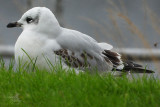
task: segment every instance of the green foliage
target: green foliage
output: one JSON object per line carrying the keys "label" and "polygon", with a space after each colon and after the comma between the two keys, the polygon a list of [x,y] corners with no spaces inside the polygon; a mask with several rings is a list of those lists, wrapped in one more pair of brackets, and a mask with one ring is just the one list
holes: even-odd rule
{"label": "green foliage", "polygon": [[61,67],[57,67],[56,72],[52,72],[42,71],[39,70],[35,72],[26,72],[23,68],[19,68],[16,70],[13,69],[13,64],[12,60],[9,67],[4,67],[4,62],[5,61],[1,60],[0,69],[0,106],[31,106],[35,107],[37,106],[48,107],[52,106],[57,107],[55,106],[63,107],[61,106],[70,107],[75,107],[79,106],[83,107],[87,106],[94,107],[94,106],[99,107],[105,106],[112,107],[133,107],[137,106],[144,107],[156,107],[160,106],[160,80],[154,77],[147,77],[147,76],[132,78],[128,78],[125,75],[121,77],[116,77],[110,74],[105,75],[84,73],[77,74],[72,70],[65,72]]}

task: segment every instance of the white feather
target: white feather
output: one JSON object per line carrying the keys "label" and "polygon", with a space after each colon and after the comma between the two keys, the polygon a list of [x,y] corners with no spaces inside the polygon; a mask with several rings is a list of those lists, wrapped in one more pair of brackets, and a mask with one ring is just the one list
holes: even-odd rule
{"label": "white feather", "polygon": [[110,50],[114,47],[113,46],[107,43],[106,43],[100,42],[102,43],[98,43],[98,44],[102,49],[106,50]]}

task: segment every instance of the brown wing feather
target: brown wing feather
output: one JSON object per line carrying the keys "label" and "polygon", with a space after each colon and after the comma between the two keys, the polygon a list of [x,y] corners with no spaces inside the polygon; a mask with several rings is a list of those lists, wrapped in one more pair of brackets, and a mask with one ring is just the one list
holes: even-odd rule
{"label": "brown wing feather", "polygon": [[[90,67],[90,65],[88,61],[87,62],[87,58],[93,59],[94,57],[89,54],[85,52],[81,53],[80,56],[82,60],[83,58],[83,61],[79,59],[75,56],[75,53],[70,51],[70,50],[65,49],[61,49],[53,52],[57,55],[60,56],[61,56],[61,57],[68,66],[76,68],[85,67]],[[72,54],[69,54],[69,50],[71,53]]]}
{"label": "brown wing feather", "polygon": [[[108,59],[112,62],[114,66],[117,66],[121,64],[121,59],[119,57],[120,55],[118,53],[110,51],[111,50],[105,50],[101,53],[105,55],[105,57],[107,57],[107,60]],[[105,58],[105,59],[106,59],[106,58]]]}

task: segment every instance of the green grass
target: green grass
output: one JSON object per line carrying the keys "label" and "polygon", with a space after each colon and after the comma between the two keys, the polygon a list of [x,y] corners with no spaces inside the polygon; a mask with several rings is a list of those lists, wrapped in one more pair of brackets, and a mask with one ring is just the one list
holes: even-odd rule
{"label": "green grass", "polygon": [[64,107],[75,107],[79,106],[84,107],[88,106],[91,107],[100,107],[104,106],[113,107],[138,107],[136,106],[143,107],[160,107],[160,80],[153,77],[148,78],[147,76],[140,77],[129,79],[124,75],[123,77],[116,77],[110,74],[106,75],[93,74],[85,73],[76,74],[72,71],[66,72],[59,68],[56,72],[39,71],[33,72],[27,72],[22,69],[18,69],[15,73],[12,64],[10,64],[10,67],[5,68],[2,60],[0,71],[0,107],[7,106],[19,106],[48,107],[52,106],[57,107],[55,106]]}

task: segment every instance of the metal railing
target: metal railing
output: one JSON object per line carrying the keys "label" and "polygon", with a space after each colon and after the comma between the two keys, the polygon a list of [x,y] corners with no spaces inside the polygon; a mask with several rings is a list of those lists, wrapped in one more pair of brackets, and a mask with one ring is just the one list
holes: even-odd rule
{"label": "metal railing", "polygon": [[6,45],[8,46],[4,45],[0,45],[0,56],[5,57],[13,57],[14,55],[14,46]]}
{"label": "metal railing", "polygon": [[[160,49],[147,49],[141,48],[143,49],[137,48],[118,48],[120,49],[115,49],[113,50],[121,54],[129,59],[144,60],[152,60],[154,57],[154,59],[157,58],[155,59],[160,60]],[[0,47],[0,56],[5,57],[9,57],[9,58],[14,56],[14,46],[10,46],[2,45]]]}

